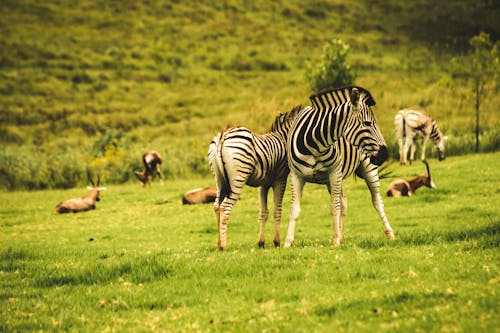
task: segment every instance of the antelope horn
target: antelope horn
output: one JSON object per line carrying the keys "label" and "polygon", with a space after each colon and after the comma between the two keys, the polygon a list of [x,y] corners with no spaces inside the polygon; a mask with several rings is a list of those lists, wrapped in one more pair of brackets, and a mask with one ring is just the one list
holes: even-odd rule
{"label": "antelope horn", "polygon": [[427,172],[429,179],[430,181],[431,179],[431,175],[429,166],[427,161],[426,160],[422,160],[422,161],[426,166]]}
{"label": "antelope horn", "polygon": [[91,186],[96,187],[94,182],[91,177],[90,172],[91,171],[87,170],[87,175],[89,182],[93,185]]}
{"label": "antelope horn", "polygon": [[97,186],[95,187],[99,187],[100,185],[100,175],[96,176],[98,177],[97,180]]}

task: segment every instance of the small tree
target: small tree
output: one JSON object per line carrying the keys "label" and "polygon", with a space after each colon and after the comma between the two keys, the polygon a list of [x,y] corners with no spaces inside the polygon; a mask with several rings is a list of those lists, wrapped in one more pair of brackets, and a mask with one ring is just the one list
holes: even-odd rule
{"label": "small tree", "polygon": [[488,90],[496,87],[496,80],[499,69],[499,49],[498,42],[493,44],[488,33],[481,32],[481,33],[473,37],[468,41],[472,49],[465,57],[453,58],[454,66],[454,74],[464,78],[472,83],[475,100],[475,126],[476,144],[475,148],[476,154],[479,150],[480,118],[480,105]]}
{"label": "small tree", "polygon": [[313,92],[317,93],[328,89],[332,89],[352,84],[354,83],[356,76],[353,70],[346,62],[347,57],[351,51],[349,45],[340,40],[331,40],[323,47],[323,53],[319,61],[307,63],[307,69],[306,76],[309,82],[310,87]]}

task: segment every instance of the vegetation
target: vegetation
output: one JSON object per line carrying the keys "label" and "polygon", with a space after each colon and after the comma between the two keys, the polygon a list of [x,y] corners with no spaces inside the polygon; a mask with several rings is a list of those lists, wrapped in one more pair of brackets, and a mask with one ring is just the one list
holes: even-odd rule
{"label": "vegetation", "polygon": [[[431,161],[431,169],[437,189],[420,188],[413,198],[390,199],[384,196],[386,212],[397,238],[394,242],[386,240],[379,218],[371,205],[369,193],[363,181],[346,179],[345,187],[349,202],[344,244],[337,248],[331,247],[332,227],[327,189],[323,186],[308,184],[304,192],[301,218],[297,226],[296,241],[293,247],[276,249],[272,246],[273,228],[268,224],[266,236],[268,248],[258,249],[258,190],[247,187],[235,208],[229,227],[229,249],[225,253],[217,250],[217,231],[211,205],[181,206],[181,196],[186,190],[212,182],[211,178],[177,179],[143,188],[138,184],[107,186],[95,211],[75,214],[55,215],[52,210],[59,200],[83,195],[82,190],[51,190],[27,192],[0,192],[0,331],[157,331],[180,332],[414,332],[422,331],[494,332],[500,323],[499,273],[500,217],[497,177],[500,153],[447,158],[444,162]],[[426,171],[421,162],[410,166],[392,165],[394,173],[407,177]],[[285,214],[281,230],[282,237],[286,235],[287,219]],[[291,200],[285,199],[284,212],[289,211]],[[383,179],[382,188],[386,188],[391,179]],[[285,198],[291,195],[288,188]]]}
{"label": "vegetation", "polygon": [[455,70],[458,75],[462,75],[472,82],[475,99],[475,114],[476,152],[479,151],[480,115],[480,105],[482,100],[490,93],[495,91],[499,71],[500,59],[500,42],[492,43],[489,35],[485,33],[481,33],[471,38],[469,42],[473,49],[468,57],[464,59],[452,59],[459,64]]}
{"label": "vegetation", "polygon": [[311,90],[316,93],[354,84],[355,80],[355,74],[347,63],[347,58],[350,49],[347,44],[340,40],[332,40],[325,45],[321,60],[313,60],[307,64],[307,70],[306,75],[308,79]]}
{"label": "vegetation", "polygon": [[[489,33],[493,41],[499,40],[498,5],[491,1],[434,2],[430,0],[404,1],[254,1],[250,4],[239,1],[145,1],[63,1],[5,0],[0,7],[0,158],[0,189],[21,189],[67,188],[85,185],[87,168],[100,172],[104,183],[121,183],[131,179],[133,169],[141,167],[140,155],[151,148],[157,150],[166,158],[165,169],[168,179],[209,175],[206,152],[213,135],[226,125],[244,125],[258,132],[266,131],[277,113],[286,111],[298,104],[308,104],[309,90],[306,77],[306,64],[320,58],[325,44],[332,40],[342,40],[350,46],[349,64],[357,75],[356,83],[370,90],[377,103],[377,116],[392,153],[397,152],[393,132],[392,119],[397,110],[404,107],[423,108],[437,120],[440,126],[449,137],[449,155],[474,152],[474,99],[468,87],[451,76],[450,59],[467,51],[467,41],[481,31]],[[497,107],[499,103],[498,86],[482,103],[480,151],[496,151],[499,146]]]}

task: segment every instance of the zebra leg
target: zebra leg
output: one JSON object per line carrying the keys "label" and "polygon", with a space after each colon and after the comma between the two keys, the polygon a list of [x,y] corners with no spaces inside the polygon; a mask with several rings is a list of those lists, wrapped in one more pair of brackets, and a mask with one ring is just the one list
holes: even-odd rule
{"label": "zebra leg", "polygon": [[422,150],[421,155],[421,159],[423,162],[426,158],[426,147],[429,137],[430,136],[424,135],[421,150]]}
{"label": "zebra leg", "polygon": [[404,144],[402,136],[401,138],[398,138],[399,154],[399,163],[401,164],[405,164],[404,155]]}
{"label": "zebra leg", "polygon": [[[393,231],[391,227],[385,214],[384,205],[380,192],[380,183],[378,173],[378,168],[371,166],[372,170],[369,170],[370,165],[364,162],[359,168],[359,173],[364,179],[370,191],[371,195],[372,203],[382,221],[385,235],[391,240],[395,239]],[[400,197],[401,192],[393,192],[393,197]]]}
{"label": "zebra leg", "polygon": [[232,193],[225,198],[221,204],[221,209],[219,224],[219,240],[218,242],[220,250],[225,250],[227,247],[227,226],[232,209],[236,202],[239,200],[242,188],[240,187],[232,187]]}
{"label": "zebra leg", "polygon": [[340,231],[340,241],[344,240],[343,239],[343,234],[345,219],[347,211],[348,201],[346,196],[345,195],[343,188],[341,186],[341,193],[340,197],[341,201],[341,206],[340,225],[339,227]]}
{"label": "zebra leg", "polygon": [[304,180],[297,175],[292,170],[290,178],[291,182],[292,198],[292,204],[290,213],[290,217],[287,234],[284,247],[288,248],[293,244],[294,240],[294,234],[295,226],[296,222],[299,217],[300,213],[300,203],[303,189],[305,184]]}
{"label": "zebra leg", "polygon": [[268,217],[268,204],[267,206],[268,193],[269,187],[265,186],[260,186],[259,189],[260,208],[259,215],[259,223],[260,227],[259,232],[259,240],[258,244],[260,248],[264,248],[265,244],[265,225],[267,221]]}
{"label": "zebra leg", "polygon": [[[407,161],[408,151],[410,147],[414,147],[413,143],[413,139],[408,136],[407,136],[404,144],[403,151],[403,164],[406,164]],[[410,159],[410,164],[413,158],[411,156]]]}
{"label": "zebra leg", "polygon": [[333,219],[333,227],[334,229],[332,242],[334,246],[340,245],[342,236],[341,233],[341,201],[342,183],[342,179],[341,168],[335,168],[330,174],[329,178],[330,188],[331,194],[330,192],[331,199],[330,204],[330,208]]}
{"label": "zebra leg", "polygon": [[275,247],[280,247],[280,226],[282,211],[282,205],[284,194],[286,187],[286,178],[278,181],[273,184],[274,213],[274,238],[273,242]]}
{"label": "zebra leg", "polygon": [[411,165],[414,160],[414,156],[416,151],[416,146],[417,146],[415,141],[412,141],[410,147],[410,163]]}

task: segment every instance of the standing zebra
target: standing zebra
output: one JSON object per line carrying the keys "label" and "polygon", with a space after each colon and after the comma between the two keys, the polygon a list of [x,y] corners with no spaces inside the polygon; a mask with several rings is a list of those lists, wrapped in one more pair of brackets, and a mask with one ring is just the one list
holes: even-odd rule
{"label": "standing zebra", "polygon": [[217,197],[214,204],[215,217],[218,224],[218,247],[224,250],[227,246],[227,225],[233,206],[240,197],[242,189],[245,184],[255,187],[259,187],[260,209],[259,216],[260,229],[259,234],[259,246],[264,247],[265,240],[264,235],[264,230],[268,215],[267,199],[269,188],[273,187],[274,205],[274,220],[275,226],[274,245],[278,247],[280,243],[279,227],[281,216],[282,202],[289,170],[286,155],[286,139],[288,131],[294,118],[303,107],[297,106],[287,113],[277,116],[269,132],[261,135],[257,135],[247,128],[239,127],[226,129],[215,136],[209,147],[208,154],[209,163],[215,178],[217,189]]}
{"label": "standing zebra", "polygon": [[423,140],[422,145],[421,160],[425,160],[426,147],[429,137],[434,141],[436,149],[438,153],[438,157],[441,162],[445,157],[444,141],[448,138],[442,135],[435,121],[423,111],[418,111],[406,109],[400,111],[395,115],[394,123],[399,146],[400,164],[406,164],[409,149],[411,146],[410,157],[410,165],[414,159],[414,156],[416,148],[416,139],[422,136]]}
{"label": "standing zebra", "polygon": [[[374,165],[381,165],[388,157],[388,153],[384,138],[381,134],[370,106],[375,105],[375,101],[367,90],[359,87],[345,87],[315,95],[310,97],[313,107],[304,108],[296,117],[289,132],[287,142],[287,155],[291,175],[292,197],[292,205],[288,230],[285,247],[291,246],[294,240],[294,233],[295,225],[300,213],[300,204],[303,188],[306,182],[326,184],[331,196],[331,210],[334,225],[333,244],[338,246],[341,241],[341,209],[342,163],[348,160],[348,156],[336,158],[335,142],[342,136],[349,142],[360,149],[370,160]],[[393,238],[392,231],[387,237]]]}

